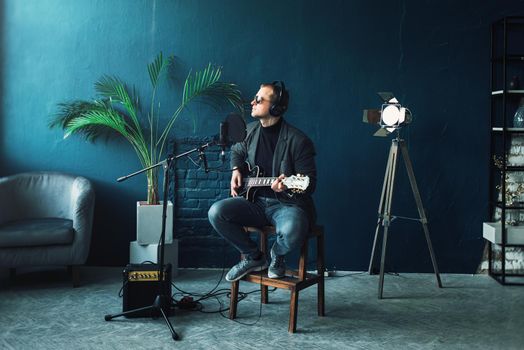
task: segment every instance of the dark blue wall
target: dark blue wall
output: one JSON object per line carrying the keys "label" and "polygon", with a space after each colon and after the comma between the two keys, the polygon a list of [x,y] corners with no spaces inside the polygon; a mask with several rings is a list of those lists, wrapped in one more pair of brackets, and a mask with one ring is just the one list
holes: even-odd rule
{"label": "dark blue wall", "polygon": [[[95,182],[97,193],[95,229],[89,263],[121,265],[126,263],[128,242],[134,239],[135,201],[145,198],[145,179],[139,178],[117,185],[115,179],[140,167],[131,148],[121,140],[90,144],[75,136],[64,141],[59,130],[48,130],[47,123],[59,101],[94,96],[93,82],[104,73],[114,74],[133,84],[147,97],[148,77],[144,66],[160,51],[178,56],[177,79],[165,95],[162,107],[167,113],[180,97],[180,81],[191,67],[200,68],[211,61],[224,66],[224,79],[238,83],[246,97],[256,93],[259,82],[284,79],[292,94],[287,120],[310,134],[318,149],[319,183],[315,194],[320,220],[327,228],[327,265],[339,269],[366,270],[376,221],[376,213],[390,140],[370,137],[375,129],[361,122],[362,109],[380,105],[376,91],[391,91],[415,113],[415,122],[405,131],[418,182],[430,222],[431,235],[442,272],[474,272],[482,254],[481,222],[487,219],[489,78],[489,25],[495,18],[524,13],[524,1],[292,1],[270,2],[237,0],[163,1],[25,0],[0,1],[2,15],[0,141],[0,176],[28,170],[57,170],[84,175]],[[409,222],[393,226],[390,244],[389,266],[397,271],[432,271],[420,226]],[[188,115],[177,122],[175,137],[214,134],[222,116],[196,108],[197,129],[194,135]],[[399,216],[417,214],[402,170],[394,204]]]}

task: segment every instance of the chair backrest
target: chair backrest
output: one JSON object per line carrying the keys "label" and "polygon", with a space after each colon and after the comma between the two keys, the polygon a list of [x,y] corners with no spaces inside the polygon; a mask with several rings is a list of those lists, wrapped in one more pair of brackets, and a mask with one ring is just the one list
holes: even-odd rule
{"label": "chair backrest", "polygon": [[44,218],[49,217],[66,218],[71,219],[74,210],[75,200],[86,187],[84,183],[89,181],[81,177],[55,172],[31,172],[18,174],[0,179],[0,222],[33,218]]}

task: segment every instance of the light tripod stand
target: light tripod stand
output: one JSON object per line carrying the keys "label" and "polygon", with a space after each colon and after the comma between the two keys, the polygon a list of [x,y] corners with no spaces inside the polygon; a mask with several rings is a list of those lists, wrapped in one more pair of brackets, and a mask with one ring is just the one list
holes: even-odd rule
{"label": "light tripod stand", "polygon": [[170,330],[173,340],[178,340],[179,336],[174,329],[168,317],[169,311],[171,310],[172,302],[171,295],[165,295],[165,290],[162,285],[166,283],[167,273],[171,270],[167,270],[164,265],[165,233],[167,213],[168,191],[170,175],[169,172],[173,161],[179,158],[199,151],[199,155],[204,164],[206,173],[208,170],[206,156],[204,152],[206,148],[217,143],[213,141],[188,151],[176,156],[170,155],[162,161],[151,166],[117,179],[118,183],[131,177],[160,166],[163,166],[164,172],[163,198],[162,225],[160,240],[160,247],[157,258],[158,266],[158,293],[152,305],[127,311],[118,314],[110,315],[112,314],[105,315],[105,320],[109,321],[116,317],[125,316],[131,316],[134,314],[140,314],[146,311],[151,311],[151,316],[161,314]]}
{"label": "light tripod stand", "polygon": [[389,153],[382,190],[378,211],[378,219],[373,244],[372,252],[368,270],[369,274],[375,274],[374,265],[378,237],[383,227],[382,249],[380,265],[380,274],[379,281],[378,298],[382,300],[383,294],[384,272],[388,232],[392,219],[391,209],[395,182],[397,163],[399,156],[399,147],[402,154],[418,211],[420,219],[415,219],[421,222],[425,236],[437,282],[439,289],[442,285],[438,269],[429,234],[428,223],[416,181],[408,151],[404,140],[397,136],[392,141]]}

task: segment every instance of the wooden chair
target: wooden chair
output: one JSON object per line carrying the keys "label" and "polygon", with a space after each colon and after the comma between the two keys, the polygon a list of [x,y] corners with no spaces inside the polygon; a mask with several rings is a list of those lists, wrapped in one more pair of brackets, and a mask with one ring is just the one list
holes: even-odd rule
{"label": "wooden chair", "polygon": [[[291,290],[290,309],[290,314],[288,332],[295,333],[296,329],[299,291],[313,285],[317,284],[317,311],[319,316],[324,316],[324,231],[322,226],[315,226],[311,231],[309,236],[304,242],[301,248],[298,270],[286,270],[286,276],[278,279],[272,279],[267,277],[267,270],[249,273],[241,279],[248,282],[256,283],[261,285],[261,303],[268,304],[268,286]],[[313,274],[306,271],[309,238],[316,238],[317,240],[316,262],[317,268],[317,273]],[[260,249],[265,255],[267,252],[267,240],[269,235],[275,233],[275,226],[267,226],[262,228],[248,227],[245,228],[247,232],[257,232],[261,234],[260,241]],[[229,319],[235,319],[237,310],[239,285],[239,281],[232,282],[230,304]]]}

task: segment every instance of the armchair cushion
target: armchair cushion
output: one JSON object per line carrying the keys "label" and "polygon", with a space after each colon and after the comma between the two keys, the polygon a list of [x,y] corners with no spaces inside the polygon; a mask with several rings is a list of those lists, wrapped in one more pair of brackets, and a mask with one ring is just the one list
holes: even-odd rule
{"label": "armchair cushion", "polygon": [[74,236],[73,221],[68,219],[54,218],[42,218],[40,219],[29,219],[13,221],[0,225],[0,247],[4,248],[15,247],[44,246],[53,245],[72,244]]}

